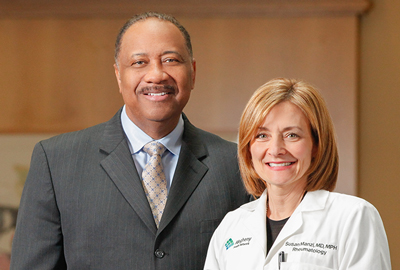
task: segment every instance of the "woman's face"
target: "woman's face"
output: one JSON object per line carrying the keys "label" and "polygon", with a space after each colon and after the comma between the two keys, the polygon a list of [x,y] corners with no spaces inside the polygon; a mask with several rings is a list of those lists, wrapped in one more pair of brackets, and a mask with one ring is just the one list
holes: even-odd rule
{"label": "woman's face", "polygon": [[310,166],[314,150],[309,121],[299,107],[288,101],[284,101],[274,106],[267,115],[263,123],[258,129],[253,139],[250,144],[250,151],[254,168],[260,177],[267,183],[267,187],[278,187],[286,189],[298,189],[303,191],[305,189],[307,178],[306,172]]}

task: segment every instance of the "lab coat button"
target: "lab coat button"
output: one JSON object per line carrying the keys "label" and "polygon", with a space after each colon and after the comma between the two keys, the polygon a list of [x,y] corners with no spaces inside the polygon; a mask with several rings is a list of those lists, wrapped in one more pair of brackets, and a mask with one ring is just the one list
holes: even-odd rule
{"label": "lab coat button", "polygon": [[156,257],[161,259],[162,258],[165,256],[165,252],[161,250],[157,249],[155,252],[155,255]]}

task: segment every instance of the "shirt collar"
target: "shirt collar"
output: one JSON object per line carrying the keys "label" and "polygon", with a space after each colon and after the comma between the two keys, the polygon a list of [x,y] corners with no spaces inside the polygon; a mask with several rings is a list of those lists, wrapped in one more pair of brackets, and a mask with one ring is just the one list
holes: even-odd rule
{"label": "shirt collar", "polygon": [[[137,126],[137,125],[133,123],[127,115],[125,105],[124,106],[121,115],[121,119],[122,127],[128,139],[129,145],[130,150],[132,154],[136,154],[137,152],[141,151],[144,145],[154,140]],[[182,139],[184,128],[184,122],[181,114],[177,125],[173,131],[164,137],[156,141],[162,143],[171,153],[175,155],[179,155],[180,148],[182,143]]]}

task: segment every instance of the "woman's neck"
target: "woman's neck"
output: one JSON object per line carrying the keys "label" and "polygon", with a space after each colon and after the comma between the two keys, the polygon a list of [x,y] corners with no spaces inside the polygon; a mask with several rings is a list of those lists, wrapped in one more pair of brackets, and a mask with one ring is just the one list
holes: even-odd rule
{"label": "woman's neck", "polygon": [[274,220],[282,220],[286,218],[290,217],[297,207],[301,202],[304,196],[305,192],[303,187],[299,188],[299,187],[287,190],[287,189],[282,188],[274,186],[268,186],[267,189],[268,198],[267,201],[267,218]]}

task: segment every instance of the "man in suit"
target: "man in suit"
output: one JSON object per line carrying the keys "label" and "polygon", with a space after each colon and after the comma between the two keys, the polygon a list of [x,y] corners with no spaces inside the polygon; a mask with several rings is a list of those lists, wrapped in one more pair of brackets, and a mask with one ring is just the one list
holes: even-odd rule
{"label": "man in suit", "polygon": [[[115,73],[125,105],[112,119],[105,123],[80,131],[60,135],[38,143],[33,152],[31,165],[22,196],[12,250],[11,269],[139,269],[194,270],[203,268],[208,244],[213,232],[226,213],[247,202],[249,198],[242,185],[236,158],[236,145],[193,126],[182,112],[188,100],[195,83],[196,64],[193,58],[189,34],[173,17],[155,13],[144,13],[136,16],[126,23],[117,38],[115,54]],[[153,216],[141,176],[150,157],[142,148],[150,141],[160,142],[167,149],[161,157],[168,193],[166,204],[158,224]]]}

